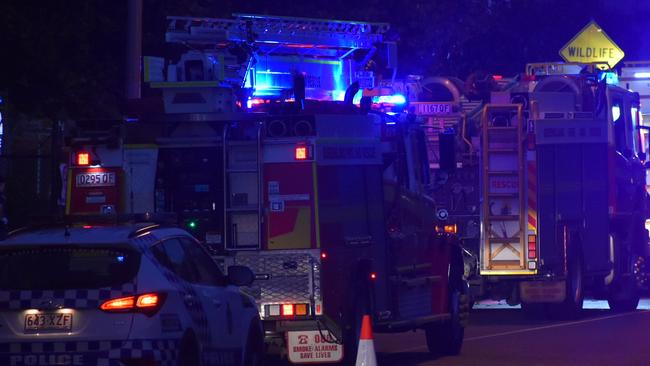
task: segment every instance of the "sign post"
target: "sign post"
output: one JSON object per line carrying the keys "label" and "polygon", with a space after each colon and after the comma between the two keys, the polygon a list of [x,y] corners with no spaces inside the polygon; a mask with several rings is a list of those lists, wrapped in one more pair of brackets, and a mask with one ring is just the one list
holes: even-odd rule
{"label": "sign post", "polygon": [[607,63],[611,69],[624,57],[624,53],[595,21],[591,21],[559,51],[560,55],[566,62],[583,63]]}

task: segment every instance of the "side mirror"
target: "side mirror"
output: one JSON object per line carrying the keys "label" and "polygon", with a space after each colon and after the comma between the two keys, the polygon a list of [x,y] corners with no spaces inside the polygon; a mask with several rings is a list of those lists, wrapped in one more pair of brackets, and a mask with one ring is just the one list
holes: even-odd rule
{"label": "side mirror", "polygon": [[234,265],[228,267],[228,282],[233,285],[238,286],[249,286],[254,282],[255,276],[251,269],[245,266]]}

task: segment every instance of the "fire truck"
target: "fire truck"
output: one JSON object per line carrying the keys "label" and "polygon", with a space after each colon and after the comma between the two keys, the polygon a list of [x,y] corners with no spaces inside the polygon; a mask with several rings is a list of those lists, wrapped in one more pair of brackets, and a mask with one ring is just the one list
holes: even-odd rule
{"label": "fire truck", "polygon": [[161,96],[160,102],[148,103],[122,121],[80,121],[67,137],[70,156],[67,178],[66,210],[69,215],[176,212],[180,223],[196,235],[225,267],[236,264],[249,266],[257,276],[254,284],[245,290],[255,298],[264,324],[268,353],[280,353],[295,363],[315,363],[354,360],[362,315],[371,315],[375,332],[399,332],[424,328],[429,349],[435,355],[456,354],[460,351],[468,309],[461,248],[455,235],[457,228],[439,219],[436,201],[430,196],[430,154],[436,147],[426,139],[428,127],[406,110],[404,94],[379,94],[381,75],[396,74],[396,44],[384,39],[388,24],[238,14],[231,19],[168,17],[167,42],[190,46],[171,60],[154,57],[144,59],[144,77],[151,91]]}
{"label": "fire truck", "polygon": [[[470,199],[465,206],[442,205],[448,212],[447,221],[458,225],[466,252],[467,272],[475,297],[507,298],[511,304],[521,303],[524,309],[537,313],[542,310],[566,317],[579,315],[585,294],[606,299],[613,310],[631,310],[637,307],[640,290],[646,287],[646,262],[648,254],[648,233],[644,226],[647,214],[645,186],[648,148],[645,128],[641,123],[639,94],[618,85],[617,74],[606,66],[556,63],[527,64],[526,72],[514,79],[493,78],[477,88],[469,79],[464,85],[465,100],[471,93],[478,99],[478,107],[461,108],[468,103],[451,92],[436,95],[432,105],[449,100],[457,104],[464,113],[451,120],[453,151],[447,169],[436,166],[433,174],[456,179],[445,181],[442,189]],[[443,121],[445,117],[436,113],[425,118]],[[468,187],[475,187],[478,194],[473,196],[466,194]],[[643,82],[638,76],[629,80]]]}

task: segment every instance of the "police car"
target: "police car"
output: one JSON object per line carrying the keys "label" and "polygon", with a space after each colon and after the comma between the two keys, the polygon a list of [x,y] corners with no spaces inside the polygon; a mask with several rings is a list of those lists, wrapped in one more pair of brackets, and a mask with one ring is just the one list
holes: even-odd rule
{"label": "police car", "polygon": [[54,227],[17,233],[0,242],[0,366],[64,365],[133,366],[259,365],[263,350],[263,332],[255,301],[240,292],[237,286],[249,285],[253,280],[253,273],[247,267],[231,266],[226,277],[209,255],[191,235],[181,229],[141,224],[121,226]]}

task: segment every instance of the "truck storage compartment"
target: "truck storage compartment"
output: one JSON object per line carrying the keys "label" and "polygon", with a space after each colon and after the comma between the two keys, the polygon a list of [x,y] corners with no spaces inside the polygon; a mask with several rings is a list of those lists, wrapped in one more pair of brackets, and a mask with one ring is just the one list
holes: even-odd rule
{"label": "truck storage compartment", "polygon": [[608,174],[609,168],[606,128],[605,122],[591,119],[579,120],[557,119],[559,120],[539,120],[536,125],[537,135],[538,194],[539,242],[539,253],[543,270],[547,270],[559,274],[564,272],[565,254],[574,243],[567,242],[570,235],[580,239],[585,272],[607,270],[609,258],[607,250],[608,226],[608,205],[609,189]]}

